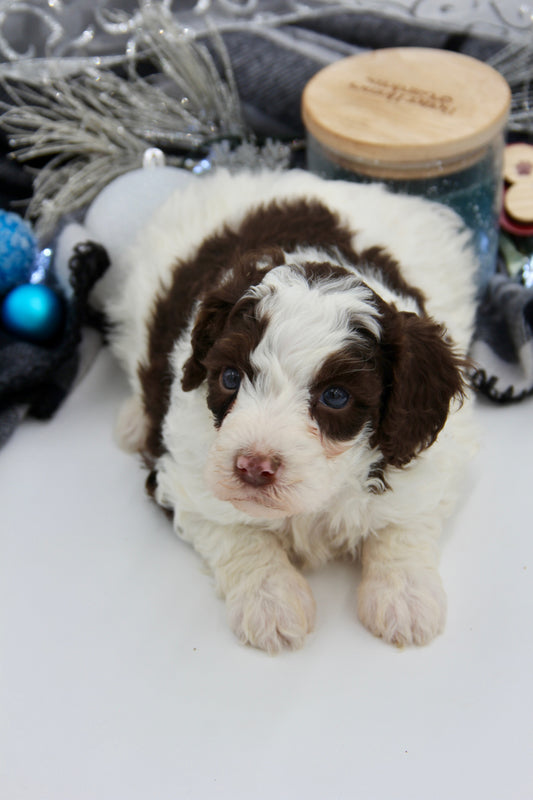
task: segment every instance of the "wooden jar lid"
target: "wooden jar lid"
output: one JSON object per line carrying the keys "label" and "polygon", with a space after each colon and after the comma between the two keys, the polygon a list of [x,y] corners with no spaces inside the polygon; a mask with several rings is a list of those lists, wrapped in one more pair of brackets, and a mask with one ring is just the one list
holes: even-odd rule
{"label": "wooden jar lid", "polygon": [[304,90],[302,101],[302,116],[308,132],[324,147],[345,161],[353,161],[352,169],[358,170],[358,161],[367,163],[368,169],[388,165],[392,168],[425,166],[426,172],[432,162],[456,162],[487,146],[505,125],[510,103],[510,89],[503,77],[491,67],[471,57],[447,51],[425,48],[386,48],[342,59],[323,69],[310,80]]}
{"label": "wooden jar lid", "polygon": [[504,151],[503,172],[505,180],[510,183],[523,182],[521,181],[533,182],[533,145],[525,143],[515,143],[506,146]]}

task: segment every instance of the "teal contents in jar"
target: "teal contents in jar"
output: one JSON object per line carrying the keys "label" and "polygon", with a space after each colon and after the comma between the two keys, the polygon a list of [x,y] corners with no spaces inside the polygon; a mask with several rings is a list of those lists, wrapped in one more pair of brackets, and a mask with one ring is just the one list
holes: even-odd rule
{"label": "teal contents in jar", "polygon": [[307,151],[307,166],[314,173],[329,179],[351,180],[364,183],[381,182],[394,192],[422,196],[430,200],[442,203],[458,213],[472,232],[472,243],[479,261],[477,280],[481,292],[495,272],[497,259],[502,188],[502,139],[498,139],[485,149],[479,159],[462,170],[420,178],[384,179],[356,172],[356,162],[352,170],[336,162],[312,136],[308,134]]}

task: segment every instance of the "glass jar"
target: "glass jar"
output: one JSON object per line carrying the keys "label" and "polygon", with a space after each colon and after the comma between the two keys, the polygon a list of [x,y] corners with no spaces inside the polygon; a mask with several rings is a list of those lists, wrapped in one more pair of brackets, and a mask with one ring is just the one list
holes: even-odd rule
{"label": "glass jar", "polygon": [[503,135],[510,103],[510,90],[505,80],[492,68],[473,58],[451,52],[424,48],[391,48],[371,52],[338,61],[317,73],[306,86],[302,100],[302,114],[307,130],[307,167],[323,177],[364,182],[381,181],[394,191],[419,195],[448,205],[460,215],[472,231],[474,247],[479,260],[478,283],[481,290],[494,273],[496,266],[502,187]]}

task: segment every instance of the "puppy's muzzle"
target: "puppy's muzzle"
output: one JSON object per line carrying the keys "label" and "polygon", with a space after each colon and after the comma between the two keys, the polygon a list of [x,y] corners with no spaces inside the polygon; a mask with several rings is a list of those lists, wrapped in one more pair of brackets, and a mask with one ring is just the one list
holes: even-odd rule
{"label": "puppy's muzzle", "polygon": [[281,458],[276,455],[268,455],[261,453],[254,452],[252,453],[241,453],[236,456],[234,466],[234,470],[237,477],[243,482],[254,487],[262,487],[272,485],[275,481],[282,463]]}

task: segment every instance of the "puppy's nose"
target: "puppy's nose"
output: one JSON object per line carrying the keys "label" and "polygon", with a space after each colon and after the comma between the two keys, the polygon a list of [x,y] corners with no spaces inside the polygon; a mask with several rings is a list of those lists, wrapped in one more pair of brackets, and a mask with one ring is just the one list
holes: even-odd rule
{"label": "puppy's nose", "polygon": [[235,471],[239,478],[250,485],[258,487],[272,484],[281,465],[281,459],[276,456],[257,453],[250,454],[239,454],[235,461]]}

